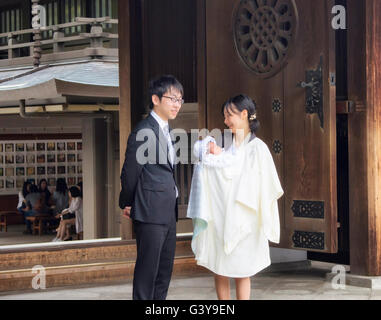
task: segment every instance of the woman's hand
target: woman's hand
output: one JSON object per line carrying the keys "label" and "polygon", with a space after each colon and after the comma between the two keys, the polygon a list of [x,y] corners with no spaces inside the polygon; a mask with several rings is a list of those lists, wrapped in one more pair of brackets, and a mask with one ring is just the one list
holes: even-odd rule
{"label": "woman's hand", "polygon": [[222,150],[223,149],[218,146],[213,142],[209,142],[208,146],[208,150],[210,154],[217,155],[221,154]]}

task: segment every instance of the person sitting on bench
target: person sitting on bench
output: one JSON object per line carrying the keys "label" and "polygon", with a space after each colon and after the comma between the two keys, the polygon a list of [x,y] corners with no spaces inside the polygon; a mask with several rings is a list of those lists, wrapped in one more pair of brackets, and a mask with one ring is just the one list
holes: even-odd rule
{"label": "person sitting on bench", "polygon": [[32,184],[30,187],[30,193],[25,197],[26,207],[27,208],[22,209],[26,223],[27,229],[24,233],[25,234],[32,234],[31,223],[31,222],[26,219],[28,217],[49,212],[36,185]]}
{"label": "person sitting on bench", "polygon": [[56,229],[57,233],[57,237],[53,239],[53,242],[60,241],[67,241],[71,239],[69,229],[68,227],[75,224],[77,234],[83,231],[83,225],[82,221],[83,217],[83,210],[82,201],[81,196],[80,198],[81,193],[78,187],[74,186],[69,189],[69,198],[70,204],[69,208],[63,210],[60,215],[61,219],[60,226]]}
{"label": "person sitting on bench", "polygon": [[27,208],[26,207],[26,203],[25,198],[30,192],[30,188],[31,184],[29,181],[25,181],[23,184],[23,186],[22,191],[19,191],[18,196],[18,202],[17,209],[20,213],[24,215],[24,213],[23,209]]}

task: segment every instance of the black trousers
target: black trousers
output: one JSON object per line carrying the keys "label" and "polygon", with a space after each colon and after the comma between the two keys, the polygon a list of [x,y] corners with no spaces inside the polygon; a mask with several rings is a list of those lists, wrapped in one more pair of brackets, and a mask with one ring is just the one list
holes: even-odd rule
{"label": "black trousers", "polygon": [[133,284],[133,300],[166,300],[168,289],[172,273],[176,246],[176,222],[174,218],[172,223],[166,225],[150,224],[137,221],[134,221],[134,229],[136,234],[137,252],[137,258],[135,266]]}

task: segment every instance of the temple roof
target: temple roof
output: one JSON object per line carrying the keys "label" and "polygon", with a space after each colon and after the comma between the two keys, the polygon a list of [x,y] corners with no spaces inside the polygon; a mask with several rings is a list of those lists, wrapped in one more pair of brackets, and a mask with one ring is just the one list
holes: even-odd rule
{"label": "temple roof", "polygon": [[0,70],[0,107],[12,106],[19,105],[19,100],[26,100],[26,105],[31,105],[40,104],[42,100],[48,102],[50,101],[66,103],[71,102],[79,102],[87,100],[108,99],[118,99],[119,95],[119,73],[117,61],[90,60],[88,61],[80,61],[62,64],[47,65],[43,65],[38,68],[30,69]]}

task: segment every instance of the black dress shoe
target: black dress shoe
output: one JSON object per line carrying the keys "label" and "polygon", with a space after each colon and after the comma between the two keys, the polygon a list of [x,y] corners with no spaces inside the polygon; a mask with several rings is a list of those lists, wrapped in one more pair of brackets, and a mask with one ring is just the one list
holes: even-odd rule
{"label": "black dress shoe", "polygon": [[64,239],[64,241],[71,241],[72,239],[72,237],[71,237],[67,239]]}

